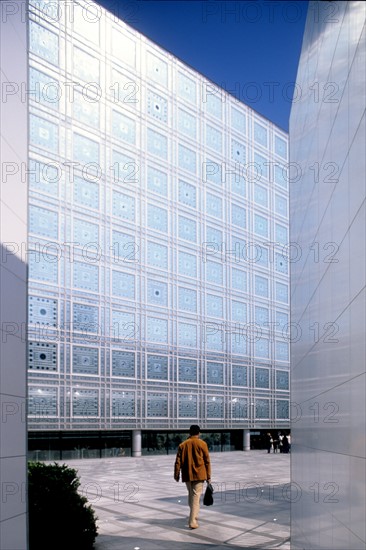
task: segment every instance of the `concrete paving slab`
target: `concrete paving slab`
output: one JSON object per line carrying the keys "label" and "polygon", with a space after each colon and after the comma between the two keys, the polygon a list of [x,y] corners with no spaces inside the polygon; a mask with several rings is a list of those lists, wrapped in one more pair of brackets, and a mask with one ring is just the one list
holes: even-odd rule
{"label": "concrete paving slab", "polygon": [[188,550],[203,550],[246,549],[271,549],[290,550],[290,496],[289,492],[290,474],[290,454],[269,454],[265,451],[240,452],[212,453],[212,478],[215,489],[213,507],[201,506],[198,529],[190,530],[187,522],[188,516],[187,493],[185,485],[174,481],[173,476],[174,455],[74,460],[67,461],[68,465],[77,469],[81,481],[80,492],[88,498],[98,517],[98,535],[94,550]]}

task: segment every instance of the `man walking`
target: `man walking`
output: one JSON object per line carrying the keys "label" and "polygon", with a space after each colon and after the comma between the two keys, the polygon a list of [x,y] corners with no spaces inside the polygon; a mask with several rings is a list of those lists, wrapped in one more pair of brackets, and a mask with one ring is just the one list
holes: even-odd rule
{"label": "man walking", "polygon": [[208,448],[206,443],[199,439],[200,428],[197,424],[190,427],[190,437],[179,445],[176,457],[174,469],[174,478],[178,483],[180,476],[180,470],[182,473],[182,482],[185,482],[188,490],[188,502],[190,509],[189,526],[192,530],[198,528],[198,517],[200,505],[200,498],[203,489],[204,481],[210,482],[211,476],[211,469],[210,458]]}

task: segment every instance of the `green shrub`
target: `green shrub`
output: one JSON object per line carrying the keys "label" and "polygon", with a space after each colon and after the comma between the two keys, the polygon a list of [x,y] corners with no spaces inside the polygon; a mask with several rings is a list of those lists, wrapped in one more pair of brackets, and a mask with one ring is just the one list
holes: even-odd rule
{"label": "green shrub", "polygon": [[28,466],[29,529],[30,550],[64,550],[68,548],[76,548],[80,550],[88,550],[92,548],[97,535],[96,518],[94,510],[87,503],[87,499],[77,492],[80,483],[77,471],[65,465],[52,464],[48,465],[40,462],[30,462]]}

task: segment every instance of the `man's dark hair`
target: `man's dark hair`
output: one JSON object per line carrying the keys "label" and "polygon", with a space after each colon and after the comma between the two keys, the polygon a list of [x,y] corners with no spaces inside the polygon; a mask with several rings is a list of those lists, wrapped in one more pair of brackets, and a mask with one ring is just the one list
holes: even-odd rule
{"label": "man's dark hair", "polygon": [[198,435],[200,432],[200,427],[197,425],[191,425],[189,431],[190,435]]}

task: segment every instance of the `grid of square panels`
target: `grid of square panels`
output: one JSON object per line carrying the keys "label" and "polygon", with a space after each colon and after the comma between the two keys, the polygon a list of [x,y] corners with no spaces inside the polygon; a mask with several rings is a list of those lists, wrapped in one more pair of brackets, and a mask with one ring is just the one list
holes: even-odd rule
{"label": "grid of square panels", "polygon": [[[104,14],[91,33],[87,25],[75,26],[66,42],[63,20],[30,17],[30,83],[37,92],[30,96],[30,233],[34,250],[30,257],[30,322],[58,326],[70,344],[32,341],[29,350],[31,376],[37,376],[36,371],[72,373],[82,389],[91,374],[101,384],[95,394],[88,390],[70,402],[69,415],[80,418],[83,407],[89,410],[87,421],[101,414],[145,418],[193,418],[200,414],[223,421],[247,409],[247,402],[228,406],[226,391],[250,387],[285,392],[289,354],[286,328],[289,303],[287,243],[288,227],[287,135],[209,83],[131,29]],[[85,85],[74,91],[72,102],[57,99],[64,71]],[[109,408],[103,408],[104,376],[113,384],[128,384],[108,397]],[[209,385],[212,391],[206,401],[198,397],[197,384]],[[103,33],[108,34],[107,57],[100,55],[99,40]],[[147,394],[139,399],[132,384],[146,384]],[[69,241],[78,242],[71,262],[65,243]],[[253,323],[263,330],[255,341],[250,337]],[[253,376],[248,369],[249,360],[261,361]],[[50,244],[58,245],[46,255],[36,247]],[[274,338],[268,326],[275,321],[280,323]],[[72,176],[64,167],[65,161],[75,165]],[[261,418],[266,418],[266,404],[259,405]],[[279,416],[287,407],[278,404]],[[273,251],[266,243],[277,243]],[[197,357],[186,356],[194,349]],[[172,394],[178,406],[170,404]],[[100,87],[101,97],[94,95]]]}

